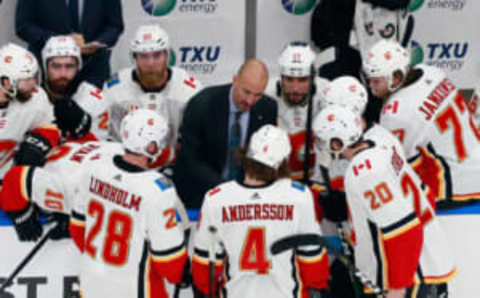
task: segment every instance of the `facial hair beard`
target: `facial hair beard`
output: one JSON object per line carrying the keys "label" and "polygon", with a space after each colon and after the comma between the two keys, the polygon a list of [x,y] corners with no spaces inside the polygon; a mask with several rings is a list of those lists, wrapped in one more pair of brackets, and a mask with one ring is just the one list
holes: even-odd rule
{"label": "facial hair beard", "polygon": [[17,93],[16,99],[20,102],[24,103],[25,102],[29,100],[32,96],[32,92],[34,91],[28,92],[30,93],[25,93],[18,90]]}
{"label": "facial hair beard", "polygon": [[163,76],[163,72],[161,71],[155,71],[143,72],[139,70],[138,73],[139,79],[142,85],[146,88],[154,88],[159,87],[160,83],[161,81],[162,83]]}

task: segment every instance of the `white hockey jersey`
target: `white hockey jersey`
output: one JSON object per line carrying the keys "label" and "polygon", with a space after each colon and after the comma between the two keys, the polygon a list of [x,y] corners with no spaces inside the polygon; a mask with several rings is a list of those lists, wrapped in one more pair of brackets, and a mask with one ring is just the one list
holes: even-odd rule
{"label": "white hockey jersey", "polygon": [[[293,250],[274,256],[270,252],[271,245],[277,240],[286,236],[301,233],[311,233],[320,234],[321,230],[314,216],[312,196],[308,188],[289,179],[281,179],[269,185],[261,187],[249,187],[233,181],[222,184],[207,193],[202,207],[198,230],[195,236],[195,249],[193,259],[193,272],[195,284],[203,293],[208,293],[208,253],[211,241],[209,226],[217,228],[217,239],[224,249],[217,245],[217,268],[228,263],[223,281],[228,297],[305,297],[306,287],[326,288],[328,278],[328,263],[326,250],[316,247],[300,248],[295,259]],[[222,269],[217,269],[217,276],[222,275]]]}
{"label": "white hockey jersey", "polygon": [[105,100],[110,104],[110,119],[111,123],[110,132],[112,137],[117,140],[120,140],[120,123],[125,114],[132,110],[140,108],[146,108],[156,111],[168,121],[170,132],[168,146],[174,146],[177,144],[178,132],[183,116],[183,111],[189,99],[202,88],[201,83],[183,69],[175,67],[168,68],[171,72],[170,78],[163,90],[159,92],[145,92],[137,81],[133,79],[134,68],[127,68],[122,70],[105,84],[104,91]]}
{"label": "white hockey jersey", "polygon": [[478,131],[480,131],[480,106],[479,108],[480,102],[480,87],[478,87],[474,89],[474,93],[473,93],[469,104],[475,126],[476,126]]}
{"label": "white hockey jersey", "polygon": [[100,156],[108,156],[112,157],[116,154],[123,154],[124,150],[121,144],[112,142],[88,142],[84,144],[69,142],[53,149],[47,157],[46,163],[43,167],[23,166],[16,166],[10,169],[5,176],[5,183],[2,188],[1,193],[3,204],[16,211],[23,209],[27,202],[33,203],[40,207],[42,211],[49,212],[59,212],[65,214],[70,215],[72,210],[74,197],[78,190],[78,179],[84,169],[88,167],[88,163],[90,159],[94,160]]}
{"label": "white hockey jersey", "polygon": [[[446,238],[435,216],[435,212],[421,188],[421,182],[406,160],[402,151],[391,145],[377,144],[370,148],[359,152],[350,163],[345,176],[345,187],[351,220],[355,235],[355,260],[357,267],[379,286],[384,289],[405,287],[412,282],[439,283],[448,281],[457,273],[453,262]],[[421,247],[420,256],[416,254]]]}
{"label": "white hockey jersey", "polygon": [[480,188],[477,177],[480,170],[480,134],[475,125],[467,102],[455,86],[439,68],[423,65],[416,66],[423,71],[422,76],[412,84],[402,88],[392,94],[384,106],[380,118],[380,124],[389,130],[398,137],[403,146],[407,157],[423,182],[429,186],[429,193],[438,200],[465,201],[471,199],[480,199]]}
{"label": "white hockey jersey", "polygon": [[100,140],[107,140],[109,134],[110,122],[109,107],[106,101],[103,96],[102,90],[91,84],[87,82],[82,82],[79,86],[76,92],[73,96],[73,100],[86,112],[92,117],[92,123],[90,131]]}
{"label": "white hockey jersey", "polygon": [[10,101],[6,107],[0,109],[0,180],[3,179],[4,175],[13,164],[13,159],[17,145],[23,140],[26,132],[36,129],[57,129],[53,124],[54,119],[53,106],[51,105],[45,92],[40,86],[32,93],[32,97],[27,101],[22,103],[14,99]]}
{"label": "white hockey jersey", "polygon": [[[308,105],[289,105],[283,97],[279,89],[280,77],[276,77],[269,80],[265,93],[276,100],[278,105],[278,126],[283,129],[289,134],[292,150],[289,160],[289,167],[291,171],[291,175],[292,179],[299,179],[303,178],[304,159],[306,136],[306,128]],[[315,79],[315,93],[312,99],[312,122],[314,117],[325,105],[321,91],[327,86],[328,80],[317,77]],[[312,138],[312,142],[310,146],[310,156],[311,160],[310,167],[310,175],[312,175],[315,164],[316,156]]]}
{"label": "white hockey jersey", "polygon": [[175,205],[178,199],[176,192],[172,185],[164,176],[154,171],[146,171],[123,161],[119,155],[113,158],[103,157],[90,163],[87,171],[83,172],[78,182],[79,191],[76,197],[71,223],[72,238],[82,251],[80,281],[82,297],[139,297],[169,297],[164,284],[164,278],[176,283],[180,281],[187,256],[182,229],[176,220]]}

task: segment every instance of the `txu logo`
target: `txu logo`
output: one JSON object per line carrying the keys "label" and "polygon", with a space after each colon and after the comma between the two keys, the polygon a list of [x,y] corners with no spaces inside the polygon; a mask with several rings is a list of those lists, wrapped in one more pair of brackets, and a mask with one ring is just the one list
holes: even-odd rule
{"label": "txu logo", "polygon": [[316,2],[316,0],[282,0],[282,4],[285,10],[291,14],[300,15],[307,13],[312,10]]}
{"label": "txu logo", "polygon": [[168,14],[175,8],[176,4],[176,0],[141,0],[142,7],[143,7],[146,12],[153,16],[163,16]]}

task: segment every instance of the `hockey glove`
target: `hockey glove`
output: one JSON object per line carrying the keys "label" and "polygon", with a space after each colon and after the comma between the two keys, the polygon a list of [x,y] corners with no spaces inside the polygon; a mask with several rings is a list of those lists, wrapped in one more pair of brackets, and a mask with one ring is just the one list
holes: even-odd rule
{"label": "hockey glove", "polygon": [[325,217],[329,220],[333,222],[341,222],[347,220],[347,213],[346,196],[344,191],[331,190],[333,191],[320,193],[318,197],[319,204],[321,204],[325,213]]}
{"label": "hockey glove", "polygon": [[72,138],[77,139],[81,138],[90,131],[91,126],[92,122],[91,116],[82,109],[76,102],[69,98],[61,98],[55,102],[54,107],[54,113],[56,121],[58,128],[64,133],[68,133]]}
{"label": "hockey glove", "polygon": [[60,240],[70,238],[69,226],[70,218],[68,215],[60,213],[52,213],[49,219],[49,222],[54,222],[56,223],[55,227],[51,229],[50,235],[50,239],[55,240]]}
{"label": "hockey glove", "polygon": [[51,148],[51,145],[47,138],[38,133],[32,133],[28,132],[25,136],[24,140],[20,144],[19,148],[14,158],[15,164],[18,165],[22,165],[43,166],[45,162],[45,158]]}
{"label": "hockey glove", "polygon": [[42,234],[43,228],[40,222],[37,209],[33,204],[29,204],[26,208],[20,211],[15,211],[7,212],[7,214],[13,222],[18,237],[20,241],[36,241]]}

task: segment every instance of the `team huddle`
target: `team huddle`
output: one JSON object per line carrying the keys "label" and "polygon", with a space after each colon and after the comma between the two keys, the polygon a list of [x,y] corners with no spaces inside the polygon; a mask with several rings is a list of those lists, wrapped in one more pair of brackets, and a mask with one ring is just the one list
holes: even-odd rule
{"label": "team huddle", "polygon": [[[103,91],[86,82],[74,83],[82,68],[80,49],[69,36],[57,36],[49,39],[42,52],[43,82],[38,81],[40,69],[35,56],[13,43],[0,48],[0,178],[2,182],[0,208],[10,217],[20,241],[36,241],[47,233],[53,239],[71,238],[80,251],[80,286],[82,297],[178,297],[180,290],[190,289],[195,297],[338,297],[330,282],[338,277],[331,273],[330,265],[339,257],[322,243],[297,244],[292,248],[274,255],[271,246],[286,237],[313,234],[322,237],[334,234],[354,251],[349,255],[342,249],[349,272],[361,272],[362,279],[350,274],[350,283],[362,289],[355,297],[448,297],[448,283],[458,272],[449,247],[449,240],[436,216],[436,209],[453,208],[480,199],[480,187],[475,181],[480,170],[480,123],[476,97],[469,103],[440,69],[424,65],[411,66],[409,52],[395,41],[381,40],[371,47],[363,67],[368,86],[353,77],[345,76],[329,81],[315,75],[313,65],[316,54],[307,43],[294,42],[287,45],[279,56],[280,76],[269,79],[261,91],[276,101],[276,125],[264,124],[241,143],[234,152],[241,175],[232,180],[226,179],[205,193],[196,227],[191,226],[184,205],[170,176],[185,136],[180,134],[190,99],[203,89],[202,84],[183,69],[167,66],[170,43],[167,33],[157,25],[140,26],[131,44],[130,53],[134,66],[122,70],[106,82]],[[379,123],[370,122],[363,118],[368,100],[368,87],[378,100],[384,101]],[[236,87],[246,94],[259,93],[242,80],[241,69],[230,92],[230,104],[235,105]],[[44,227],[38,218],[42,213],[52,217],[56,224]],[[195,228],[193,242],[189,243],[189,230]]]}

